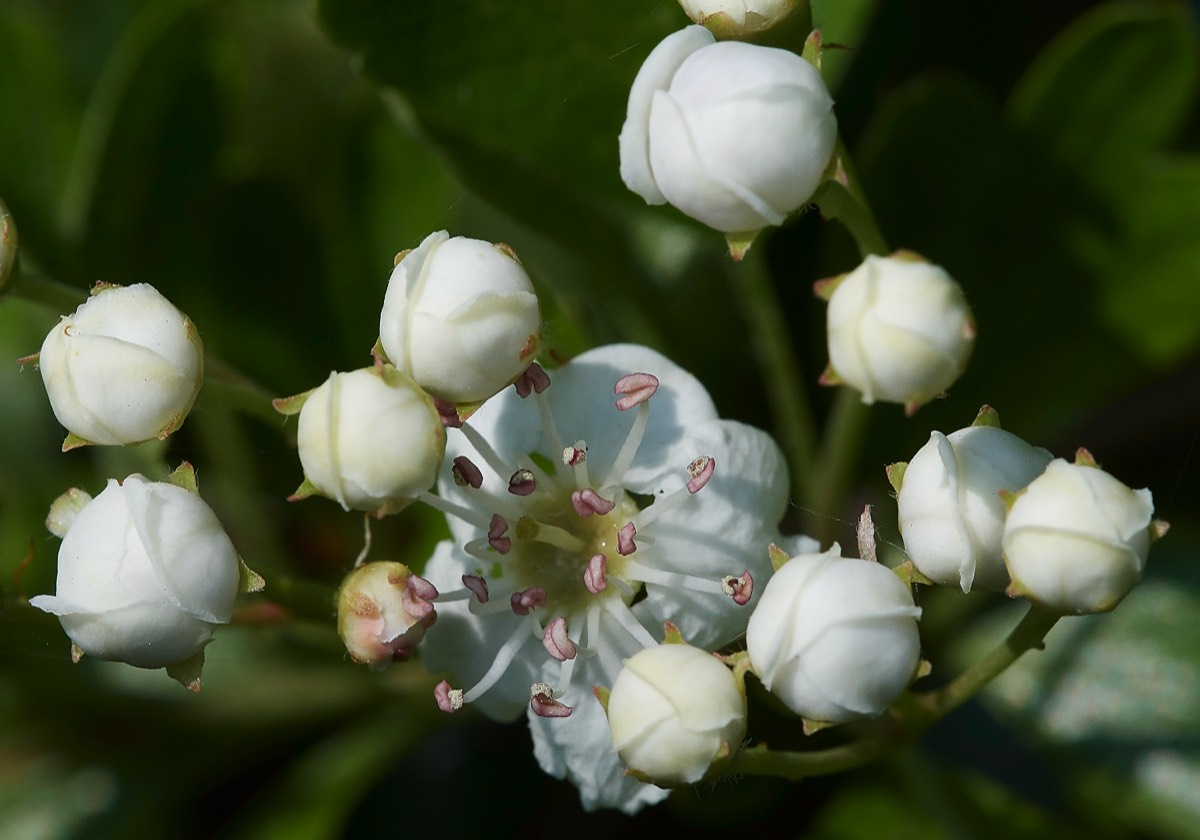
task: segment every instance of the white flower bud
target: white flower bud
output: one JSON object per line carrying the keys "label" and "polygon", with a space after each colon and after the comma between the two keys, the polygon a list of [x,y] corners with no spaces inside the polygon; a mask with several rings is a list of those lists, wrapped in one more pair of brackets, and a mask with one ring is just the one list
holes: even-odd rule
{"label": "white flower bud", "polygon": [[831,367],[824,379],[828,384],[843,382],[860,391],[866,404],[877,400],[905,404],[910,411],[946,390],[964,370],[974,342],[974,322],[960,286],[942,269],[909,252],[899,252],[889,257],[868,256],[855,271],[829,282],[830,292],[826,327]]}
{"label": "white flower bud", "polygon": [[907,554],[918,571],[936,583],[957,586],[968,593],[972,588],[997,591],[1005,589],[1010,579],[1000,552],[1006,511],[1000,491],[1017,492],[1038,476],[1053,457],[1047,450],[1034,447],[1012,434],[992,425],[978,425],[959,430],[947,436],[935,431],[906,467],[897,498],[899,527]]}
{"label": "white flower bud", "polygon": [[626,661],[611,690],[607,707],[614,749],[635,774],[663,787],[700,782],[716,759],[729,755],[740,746],[746,730],[746,703],[743,688],[728,667],[709,653],[685,644],[664,644],[642,650]]}
{"label": "white flower bud", "polygon": [[386,514],[398,511],[434,484],[445,450],[445,431],[432,399],[406,375],[389,365],[331,374],[328,380],[305,397],[300,413],[296,441],[306,481],[294,496],[300,499],[315,492],[339,502],[345,510],[354,509]]}
{"label": "white flower bud", "polygon": [[650,204],[668,203],[712,228],[730,234],[749,234],[771,225],[777,225],[811,199],[832,156],[837,132],[832,99],[819,72],[799,55],[783,50],[730,41],[717,43],[705,27],[692,26],[668,36],[649,54],[631,88],[626,119],[619,138],[621,176],[627,186]]}
{"label": "white flower bud", "polygon": [[398,262],[390,278],[380,319],[380,341],[389,361],[431,394],[457,404],[484,401],[514,381],[533,362],[540,343],[541,323],[539,304],[530,279],[508,246],[462,237],[450,238],[445,230],[431,234]]}
{"label": "white flower bud", "polygon": [[1010,591],[1065,614],[1104,612],[1113,609],[1142,577],[1151,537],[1152,497],[1148,489],[1133,490],[1096,466],[1056,459],[1013,502],[1006,518],[1002,545],[1013,583]]}
{"label": "white flower bud", "polygon": [[59,551],[56,593],[30,598],[30,605],[58,616],[65,632],[84,654],[146,668],[171,667],[194,657],[210,640],[214,626],[229,622],[239,583],[239,558],[215,514],[198,495],[174,484],[150,481],[136,473],[119,482],[109,479],[105,490],[81,508],[67,530]]}
{"label": "white flower bud", "polygon": [[56,418],[70,433],[63,450],[88,443],[124,445],[167,436],[182,424],[201,387],[203,366],[202,343],[192,321],[152,287],[143,283],[125,287],[101,287],[70,316],[64,316],[46,337],[38,357],[39,368]]}
{"label": "white flower bud", "polygon": [[796,0],[679,0],[681,6],[690,19],[697,24],[704,25],[716,34],[725,37],[740,37],[765,31],[788,16],[796,7]]}
{"label": "white flower bud", "polygon": [[397,562],[373,562],[354,569],[344,580],[338,594],[338,631],[351,658],[357,663],[366,664],[373,670],[383,670],[394,661],[406,661],[424,636],[426,629],[434,624],[436,616],[432,599],[437,597],[437,590],[422,578],[411,573],[407,566]]}
{"label": "white flower bud", "polygon": [[747,627],[747,649],[754,670],[765,686],[797,714],[810,721],[838,723],[880,714],[910,683],[918,670],[920,643],[916,624],[922,610],[915,607],[909,588],[888,568],[873,562],[842,557],[836,542],[827,553],[796,556],[779,568],[767,584]]}
{"label": "white flower bud", "polygon": [[5,204],[0,199],[0,296],[8,289],[13,269],[15,264],[19,246],[19,238],[17,229],[11,214]]}

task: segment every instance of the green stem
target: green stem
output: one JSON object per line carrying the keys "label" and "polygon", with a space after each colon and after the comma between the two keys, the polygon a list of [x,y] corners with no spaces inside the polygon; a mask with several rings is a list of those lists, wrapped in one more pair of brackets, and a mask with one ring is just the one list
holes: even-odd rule
{"label": "green stem", "polygon": [[834,170],[833,179],[825,183],[814,198],[824,218],[838,221],[852,234],[862,258],[872,254],[881,255],[888,253],[888,246],[862,189],[860,180],[843,143],[839,136],[832,166]]}
{"label": "green stem", "polygon": [[1044,637],[1061,616],[1032,604],[1028,612],[1000,645],[949,684],[935,691],[919,694],[905,694],[893,704],[888,715],[878,721],[882,728],[874,734],[849,743],[828,749],[811,751],[773,751],[763,747],[746,750],[738,758],[737,771],[750,775],[776,776],[791,780],[840,772],[871,762],[896,747],[913,742],[933,724],[963,704],[1029,650],[1041,647]]}
{"label": "green stem", "polygon": [[950,683],[935,691],[916,695],[915,700],[928,716],[930,724],[962,705],[993,679],[1014,663],[1024,653],[1034,648],[1041,648],[1044,637],[1062,615],[1032,604],[1018,624],[1001,644]]}
{"label": "green stem", "polygon": [[846,513],[838,507],[839,501],[844,499],[849,490],[861,453],[861,444],[868,426],[871,414],[869,405],[864,404],[858,391],[844,386],[837,394],[822,438],[821,453],[815,468],[815,474],[821,476],[821,481],[814,485],[809,505],[818,517],[815,524],[817,539],[823,544],[830,541],[837,530],[841,519]]}
{"label": "green stem", "polygon": [[750,327],[751,342],[766,386],[766,393],[777,436],[788,460],[794,498],[807,498],[809,487],[820,473],[813,470],[816,431],[806,388],[798,367],[781,306],[767,267],[764,250],[760,247],[749,251],[740,263],[729,262],[729,274],[735,285],[734,294],[742,306],[743,314]]}

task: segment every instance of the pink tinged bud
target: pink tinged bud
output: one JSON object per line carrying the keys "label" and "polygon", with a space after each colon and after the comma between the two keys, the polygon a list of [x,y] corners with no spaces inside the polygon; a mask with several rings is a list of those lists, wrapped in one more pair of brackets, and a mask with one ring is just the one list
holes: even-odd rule
{"label": "pink tinged bud", "polygon": [[452,713],[461,709],[463,705],[463,691],[460,689],[452,689],[447,681],[443,680],[435,687],[434,694],[438,707],[442,711],[448,713]]}
{"label": "pink tinged bud", "polygon": [[480,489],[483,479],[482,472],[467,456],[458,456],[453,459],[452,475],[455,483],[459,487],[468,485],[474,489]]}
{"label": "pink tinged bud", "polygon": [[636,552],[637,548],[633,538],[636,534],[636,528],[631,520],[623,526],[618,533],[618,553],[623,556],[627,556]]}
{"label": "pink tinged bud", "polygon": [[732,597],[733,601],[740,606],[747,605],[753,594],[753,577],[747,569],[740,577],[728,576],[722,580],[722,589],[725,594]]}
{"label": "pink tinged bud", "polygon": [[528,615],[536,608],[546,605],[546,591],[539,587],[531,587],[525,590],[513,593],[510,599],[511,608],[515,614],[523,616]]}
{"label": "pink tinged bud", "polygon": [[585,441],[576,441],[574,445],[565,447],[562,454],[562,461],[565,466],[576,466],[586,461],[587,448]]}
{"label": "pink tinged bud", "polygon": [[536,363],[532,363],[513,384],[521,398],[525,398],[534,392],[542,394],[550,384],[550,379],[543,369]]}
{"label": "pink tinged bud", "polygon": [[615,502],[602,498],[593,488],[585,488],[573,492],[571,496],[572,505],[576,513],[582,517],[587,517],[593,514],[607,515],[616,507]]}
{"label": "pink tinged bud", "polygon": [[531,688],[531,701],[530,705],[533,712],[540,717],[553,718],[562,718],[570,716],[573,711],[573,707],[568,706],[554,699],[550,687],[544,683],[535,683]]}
{"label": "pink tinged bud", "polygon": [[708,456],[699,456],[686,467],[691,478],[686,486],[690,494],[695,494],[705,486],[715,471],[715,459]]}
{"label": "pink tinged bud", "polygon": [[434,406],[444,426],[451,428],[461,428],[463,423],[455,404],[451,402],[437,397],[432,397]]}
{"label": "pink tinged bud", "polygon": [[536,489],[536,481],[532,472],[527,469],[519,469],[510,477],[508,487],[508,492],[514,495],[525,497],[532,494]]}
{"label": "pink tinged bud", "polygon": [[595,595],[607,588],[606,576],[607,558],[602,554],[596,554],[590,559],[584,574],[584,583],[589,592]]}
{"label": "pink tinged bud", "polygon": [[621,378],[614,387],[614,393],[621,395],[615,404],[619,410],[625,411],[649,400],[658,389],[659,381],[654,375],[646,373],[632,373]]}
{"label": "pink tinged bud", "polygon": [[486,581],[482,576],[467,575],[463,575],[461,579],[465,587],[473,593],[481,604],[486,604],[489,599],[489,589]]}
{"label": "pink tinged bud", "polygon": [[490,522],[488,534],[488,541],[489,545],[502,555],[507,554],[511,547],[511,540],[505,536],[509,526],[505,518],[499,514],[493,514]]}
{"label": "pink tinged bud", "polygon": [[559,661],[564,661],[574,659],[577,652],[576,646],[569,637],[565,618],[558,616],[546,627],[542,640],[543,645],[551,657]]}

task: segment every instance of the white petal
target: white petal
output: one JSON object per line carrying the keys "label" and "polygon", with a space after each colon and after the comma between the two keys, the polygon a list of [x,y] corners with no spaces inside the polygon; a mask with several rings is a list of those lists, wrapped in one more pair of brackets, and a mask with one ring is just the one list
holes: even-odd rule
{"label": "white petal", "polygon": [[648,56],[638,73],[631,88],[626,119],[619,136],[620,174],[627,187],[652,205],[661,204],[666,201],[656,184],[650,167],[648,130],[652,98],[656,91],[666,90],[680,64],[695,51],[714,43],[715,39],[703,26],[690,26],[665,38]]}

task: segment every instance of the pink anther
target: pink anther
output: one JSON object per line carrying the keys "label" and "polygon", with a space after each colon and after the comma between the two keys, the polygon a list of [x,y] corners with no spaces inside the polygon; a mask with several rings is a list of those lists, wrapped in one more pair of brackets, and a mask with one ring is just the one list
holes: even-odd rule
{"label": "pink anther", "polygon": [[617,550],[620,555],[627,556],[637,551],[637,547],[633,539],[636,534],[636,528],[631,520],[623,526],[618,533],[618,546]]}
{"label": "pink anther", "polygon": [[519,469],[510,477],[508,487],[508,492],[514,495],[521,496],[527,496],[533,493],[536,489],[536,481],[532,472],[527,469]]}
{"label": "pink anther", "polygon": [[473,593],[481,604],[486,604],[489,599],[489,589],[486,581],[482,576],[470,575],[463,575],[461,579],[465,587]]}
{"label": "pink anther", "polygon": [[687,470],[691,478],[686,485],[689,493],[695,494],[705,486],[715,471],[715,459],[708,456],[699,456],[688,465]]}
{"label": "pink anther", "polygon": [[461,709],[463,705],[463,691],[460,689],[452,689],[447,681],[443,680],[437,684],[434,691],[434,695],[439,709],[447,713],[452,713]]}
{"label": "pink anther", "polygon": [[605,515],[611,512],[615,507],[615,502],[602,497],[591,487],[578,490],[572,492],[571,497],[572,506],[577,514],[582,517],[586,517],[596,514]]}
{"label": "pink anther", "polygon": [[534,609],[546,605],[546,591],[539,587],[531,587],[522,591],[514,592],[509,600],[513,613],[523,616],[529,615]]}
{"label": "pink anther", "polygon": [[565,661],[575,658],[577,651],[576,645],[569,637],[565,617],[559,616],[547,625],[542,639],[543,645],[551,657],[559,661]]}
{"label": "pink anther", "polygon": [[531,689],[531,709],[538,717],[555,718],[569,717],[573,711],[573,707],[568,706],[553,698],[549,686],[543,683],[533,685]]}
{"label": "pink anther", "polygon": [[543,393],[550,384],[550,379],[540,365],[535,362],[528,367],[513,384],[521,398],[527,398],[532,392]]}
{"label": "pink anther", "polygon": [[659,380],[656,376],[646,373],[632,373],[621,378],[614,387],[614,393],[621,395],[615,404],[618,409],[624,411],[634,407],[650,399],[655,393],[660,385]]}
{"label": "pink anther", "polygon": [[460,487],[467,485],[475,489],[479,489],[483,481],[483,475],[479,468],[466,456],[458,456],[453,459],[452,474],[455,484]]}
{"label": "pink anther", "polygon": [[586,460],[587,448],[585,442],[581,440],[570,446],[564,447],[562,455],[562,461],[565,466],[576,466],[582,463]]}
{"label": "pink anther", "polygon": [[606,575],[607,559],[604,554],[598,554],[592,556],[588,563],[583,577],[586,588],[594,595],[605,590],[607,586]]}
{"label": "pink anther", "polygon": [[725,594],[731,596],[733,601],[740,606],[747,604],[753,595],[753,577],[747,569],[739,577],[727,576],[722,581],[722,589]]}
{"label": "pink anther", "polygon": [[499,514],[493,514],[489,524],[488,537],[488,541],[489,545],[502,555],[507,554],[511,547],[511,539],[505,536],[509,526],[505,518]]}
{"label": "pink anther", "polygon": [[461,428],[463,423],[461,418],[454,403],[435,397],[433,402],[440,419],[444,426],[452,428]]}
{"label": "pink anther", "polygon": [[429,624],[433,623],[434,607],[433,601],[439,596],[438,590],[429,581],[411,573],[407,579],[404,590],[401,595],[401,601],[404,611],[415,620],[429,619]]}

